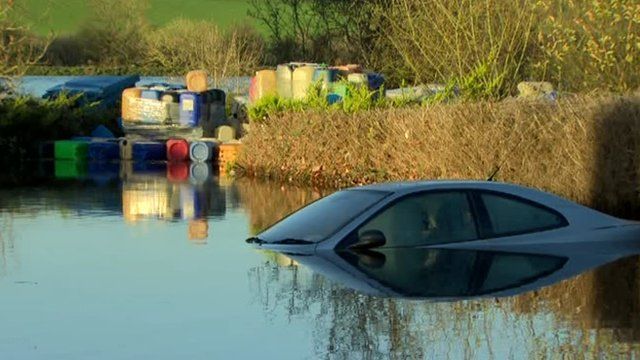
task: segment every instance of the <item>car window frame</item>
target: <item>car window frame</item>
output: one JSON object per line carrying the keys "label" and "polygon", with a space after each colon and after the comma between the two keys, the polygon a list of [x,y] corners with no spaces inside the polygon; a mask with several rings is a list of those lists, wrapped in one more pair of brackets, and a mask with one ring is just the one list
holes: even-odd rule
{"label": "car window frame", "polygon": [[[438,189],[424,190],[407,194],[399,197],[389,202],[379,209],[338,242],[334,248],[336,250],[348,250],[350,246],[356,243],[358,238],[357,233],[373,219],[398,203],[404,200],[429,194],[446,193],[463,193],[465,196],[474,220],[474,227],[476,232],[477,238],[471,240],[467,240],[455,242],[445,242],[441,243],[420,245],[416,247],[422,247],[444,245],[457,243],[483,240],[482,235],[479,228],[480,224],[479,219],[473,204],[472,193],[471,195],[472,189],[464,188],[448,188],[444,189]],[[386,249],[415,247],[413,246],[395,246],[393,247],[380,247]]]}
{"label": "car window frame", "polygon": [[373,189],[355,189],[349,189],[339,190],[331,194],[324,196],[313,201],[293,211],[274,223],[270,225],[266,228],[258,233],[257,236],[267,231],[282,222],[296,213],[313,204],[320,201],[325,198],[334,194],[339,191],[358,191],[373,192],[378,193],[383,195],[378,201],[359,212],[355,214],[346,221],[334,231],[324,238],[312,244],[315,246],[330,239],[346,227],[351,223],[358,217],[370,210],[370,209],[384,201],[388,197],[393,195],[393,192],[381,190]]}
{"label": "car window frame", "polygon": [[[564,228],[570,225],[567,219],[561,212],[532,200],[524,198],[520,196],[509,193],[491,190],[479,189],[469,190],[478,218],[480,235],[484,239],[495,239],[513,236],[532,234]],[[559,225],[555,225],[540,227],[519,231],[504,232],[499,234],[495,232],[488,210],[482,198],[481,194],[487,194],[522,203],[530,206],[550,213],[559,217],[561,221]]]}

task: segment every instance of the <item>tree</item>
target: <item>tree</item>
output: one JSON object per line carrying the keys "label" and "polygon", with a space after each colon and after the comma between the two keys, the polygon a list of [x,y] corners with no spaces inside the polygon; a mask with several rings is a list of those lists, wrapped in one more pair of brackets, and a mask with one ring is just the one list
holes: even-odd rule
{"label": "tree", "polygon": [[11,0],[0,0],[0,93],[4,93],[12,88],[16,79],[25,74],[29,68],[40,60],[47,48],[49,41],[48,39],[44,40],[38,39],[30,33],[30,29],[20,21],[19,15]]}

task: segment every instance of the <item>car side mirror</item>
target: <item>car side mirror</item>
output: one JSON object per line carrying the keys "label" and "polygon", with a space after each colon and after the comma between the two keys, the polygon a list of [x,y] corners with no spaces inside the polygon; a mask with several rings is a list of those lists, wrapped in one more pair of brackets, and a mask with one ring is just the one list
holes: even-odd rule
{"label": "car side mirror", "polygon": [[350,249],[355,250],[366,250],[381,247],[386,244],[386,240],[385,236],[381,231],[377,230],[367,230],[360,235],[357,242],[349,247]]}

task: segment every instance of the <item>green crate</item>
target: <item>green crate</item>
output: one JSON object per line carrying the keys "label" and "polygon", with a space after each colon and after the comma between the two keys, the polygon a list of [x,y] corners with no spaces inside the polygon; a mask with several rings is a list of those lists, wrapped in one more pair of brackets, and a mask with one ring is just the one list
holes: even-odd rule
{"label": "green crate", "polygon": [[54,147],[55,159],[60,160],[83,160],[87,159],[88,153],[88,142],[84,141],[68,140],[63,140],[61,141],[56,141]]}
{"label": "green crate", "polygon": [[87,176],[88,166],[85,161],[65,160],[55,160],[55,175],[56,179],[81,179]]}

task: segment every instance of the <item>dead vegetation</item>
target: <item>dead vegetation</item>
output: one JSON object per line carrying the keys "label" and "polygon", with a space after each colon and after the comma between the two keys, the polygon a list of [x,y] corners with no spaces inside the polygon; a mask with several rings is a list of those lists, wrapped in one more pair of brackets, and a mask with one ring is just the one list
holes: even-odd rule
{"label": "dead vegetation", "polygon": [[254,125],[239,159],[239,170],[246,175],[326,187],[340,187],[392,180],[419,179],[486,179],[499,168],[496,179],[540,188],[596,207],[633,211],[638,202],[638,172],[640,168],[640,96],[622,96],[578,97],[564,99],[556,103],[515,101],[467,103],[398,109],[375,110],[350,114],[331,110],[299,113],[286,113],[265,123]]}

